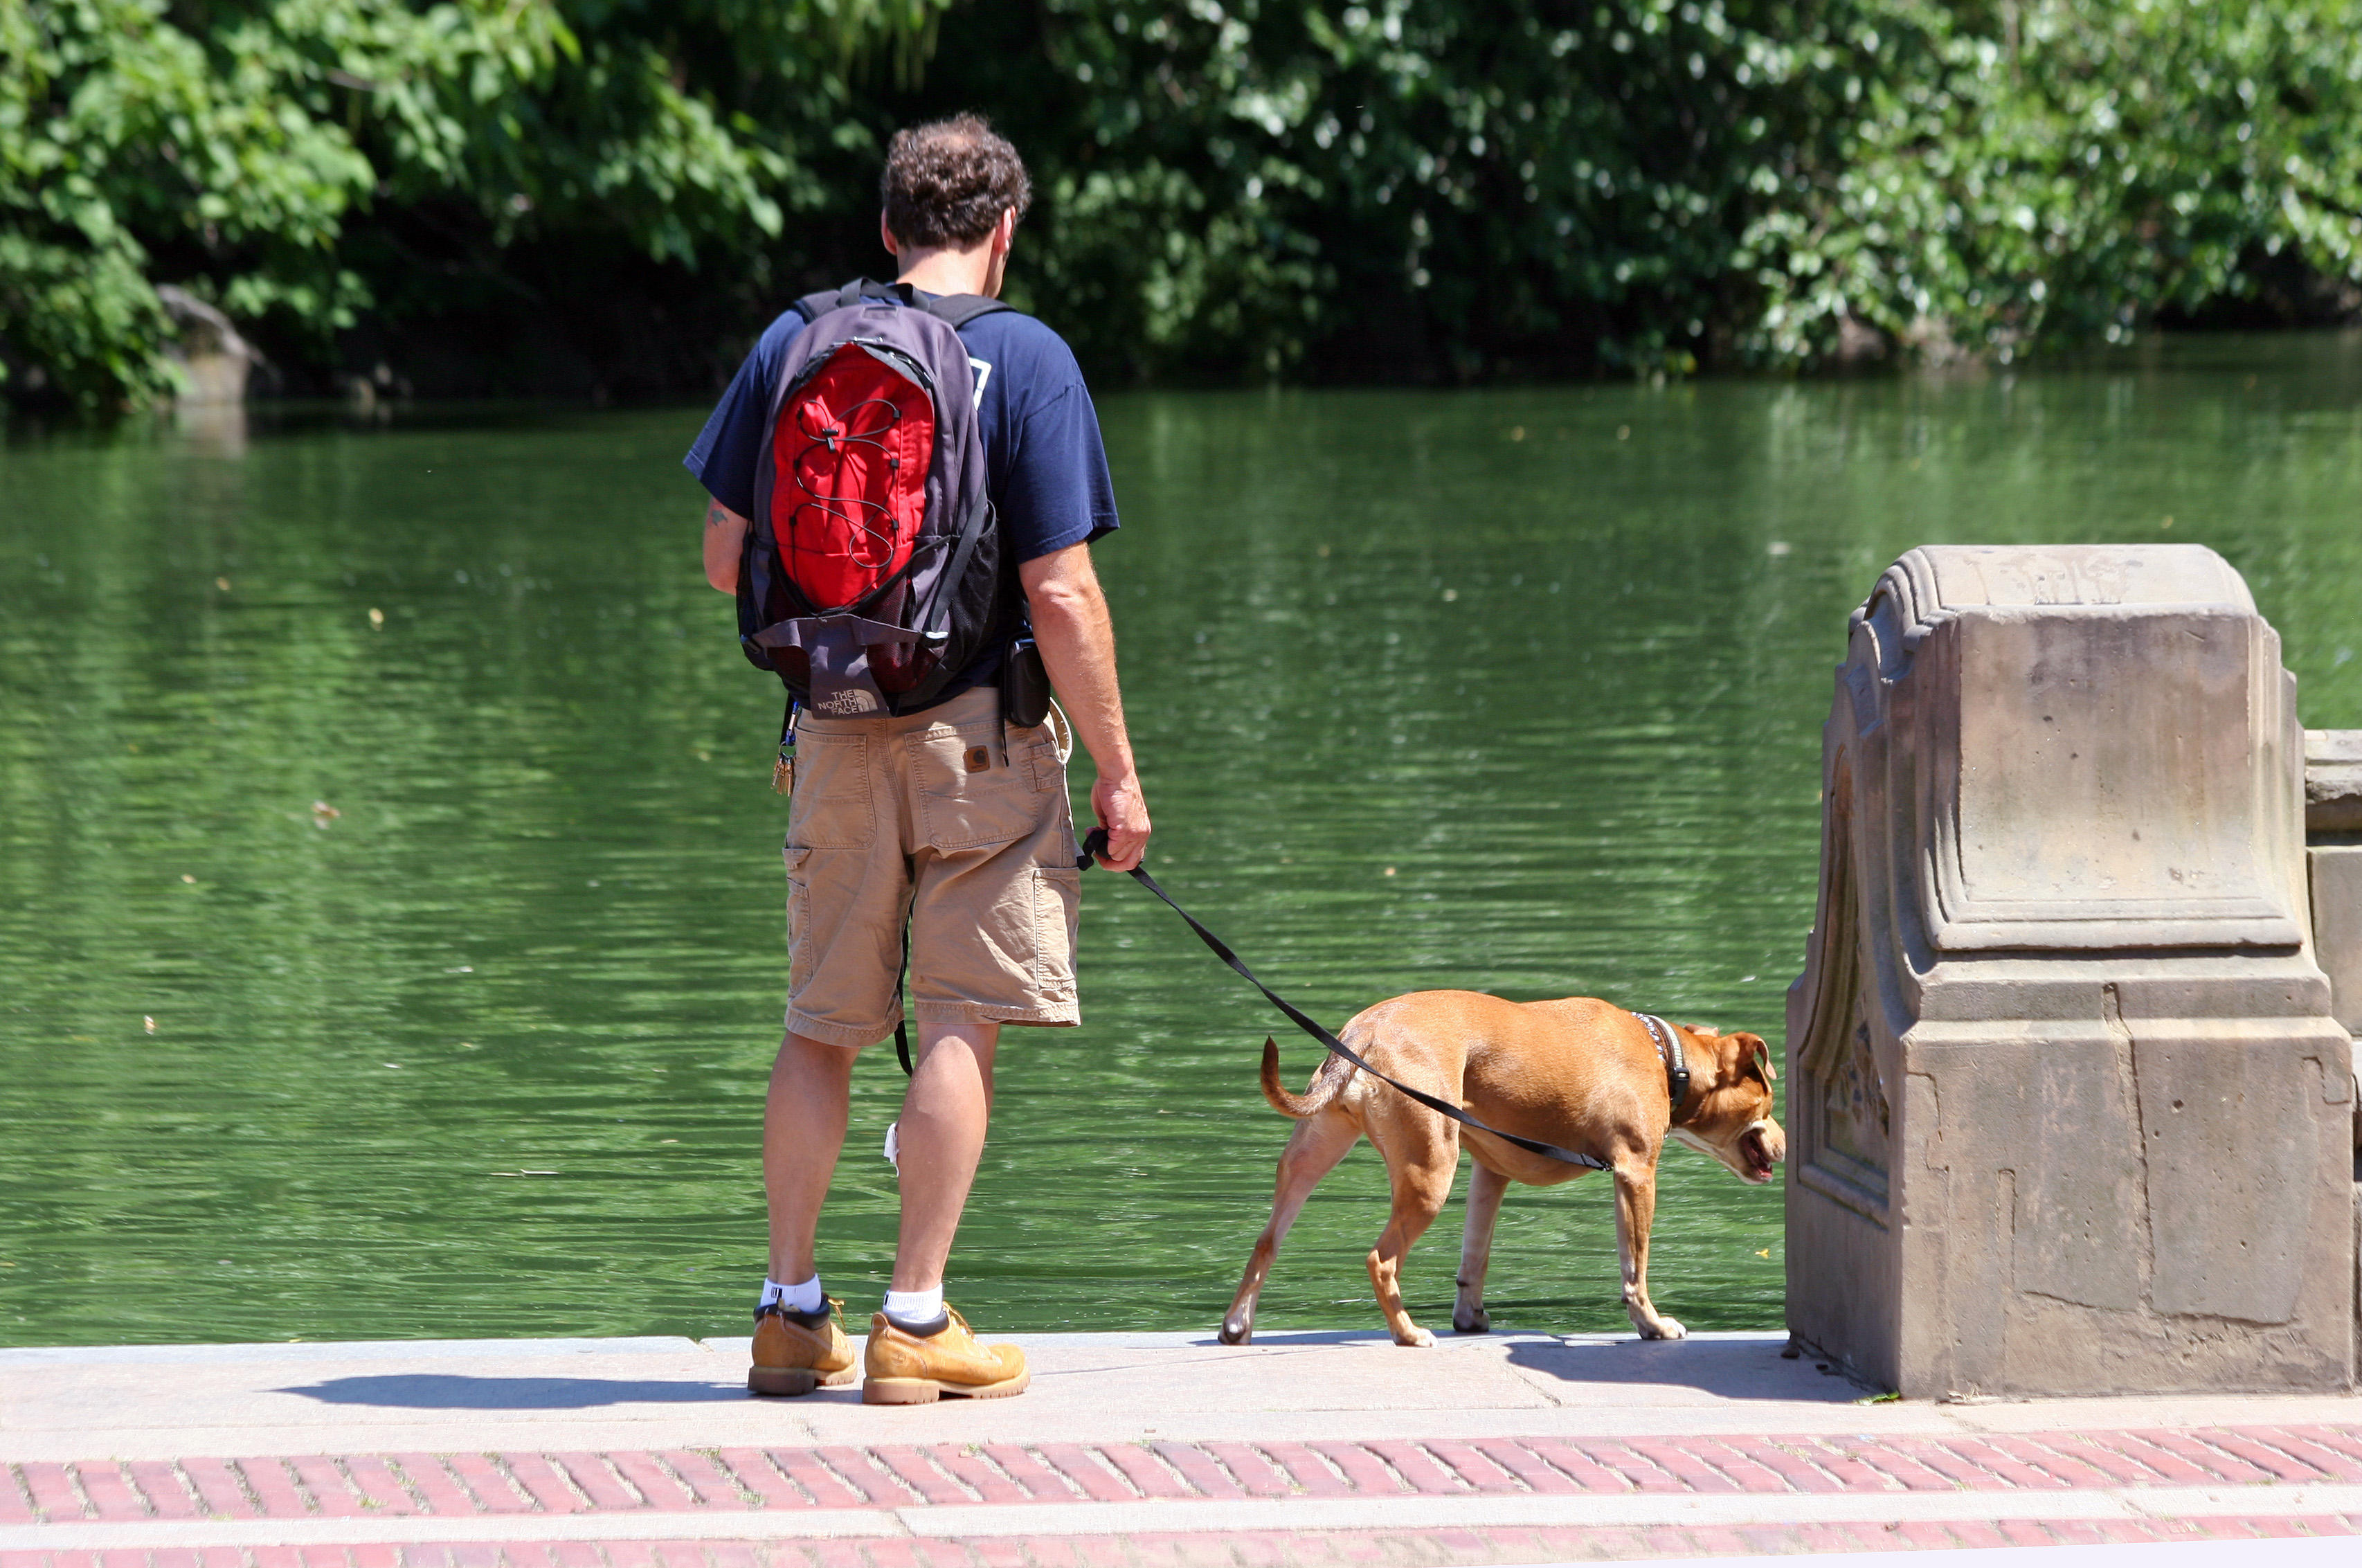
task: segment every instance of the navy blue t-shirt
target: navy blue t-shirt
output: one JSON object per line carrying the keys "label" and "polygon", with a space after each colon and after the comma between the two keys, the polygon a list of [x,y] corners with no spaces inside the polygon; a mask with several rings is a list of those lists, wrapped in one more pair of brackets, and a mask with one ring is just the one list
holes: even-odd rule
{"label": "navy blue t-shirt", "polygon": [[[1095,408],[1071,349],[1056,333],[1034,318],[1010,310],[978,316],[958,330],[975,374],[981,441],[987,457],[987,489],[1001,528],[1004,558],[1017,565],[1100,536],[1120,526]],[[767,440],[765,414],[789,345],[807,322],[791,308],[764,331],[683,461],[714,498],[742,516],[754,517],[756,469]],[[936,703],[996,679],[1001,650],[995,647],[944,688]]]}

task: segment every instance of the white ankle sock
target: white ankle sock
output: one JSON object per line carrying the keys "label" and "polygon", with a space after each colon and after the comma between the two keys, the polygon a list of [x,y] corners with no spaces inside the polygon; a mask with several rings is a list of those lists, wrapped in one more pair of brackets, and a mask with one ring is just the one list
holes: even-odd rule
{"label": "white ankle sock", "polygon": [[933,1289],[914,1291],[900,1291],[889,1289],[886,1294],[883,1309],[888,1318],[905,1323],[930,1323],[944,1316],[944,1289],[940,1285]]}
{"label": "white ankle sock", "polygon": [[765,1279],[759,1306],[767,1307],[778,1302],[789,1310],[808,1314],[821,1310],[825,1303],[820,1277],[816,1273],[811,1278],[798,1285],[785,1286],[768,1278]]}

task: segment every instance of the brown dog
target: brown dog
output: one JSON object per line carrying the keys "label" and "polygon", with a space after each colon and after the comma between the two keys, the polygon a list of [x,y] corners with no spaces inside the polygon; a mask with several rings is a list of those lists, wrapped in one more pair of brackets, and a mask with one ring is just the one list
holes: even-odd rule
{"label": "brown dog", "polygon": [[[1432,991],[1407,994],[1365,1010],[1348,1023],[1341,1038],[1378,1069],[1508,1132],[1599,1156],[1614,1169],[1624,1305],[1643,1339],[1682,1339],[1683,1325],[1657,1312],[1648,1295],[1647,1272],[1658,1158],[1668,1135],[1714,1157],[1751,1185],[1768,1181],[1786,1151],[1784,1134],[1773,1118],[1772,1071],[1765,1041],[1751,1033],[1719,1034],[1704,1025],[1678,1025],[1692,1080],[1681,1105],[1672,1106],[1667,1065],[1648,1027],[1634,1014],[1591,998],[1518,1004],[1478,992]],[[1482,1297],[1495,1221],[1510,1180],[1545,1187],[1587,1174],[1584,1168],[1533,1154],[1430,1110],[1331,1054],[1299,1097],[1281,1086],[1276,1046],[1267,1038],[1262,1069],[1263,1092],[1276,1110],[1298,1122],[1279,1161],[1274,1208],[1220,1332],[1226,1344],[1250,1340],[1255,1304],[1280,1242],[1315,1186],[1364,1134],[1387,1163],[1392,1197],[1390,1220],[1366,1262],[1375,1293],[1397,1344],[1431,1346],[1434,1337],[1406,1312],[1397,1281],[1402,1259],[1445,1205],[1464,1139],[1473,1162],[1453,1325],[1463,1333],[1489,1329]]]}

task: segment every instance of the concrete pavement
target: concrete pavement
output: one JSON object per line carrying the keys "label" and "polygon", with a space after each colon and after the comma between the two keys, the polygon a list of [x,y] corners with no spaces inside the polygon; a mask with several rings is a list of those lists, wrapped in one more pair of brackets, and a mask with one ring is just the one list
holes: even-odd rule
{"label": "concrete pavement", "polygon": [[667,1339],[0,1350],[0,1568],[452,1564],[788,1563],[802,1568],[1004,1565],[1530,1562],[1574,1558],[2340,1535],[2362,1529],[2362,1399],[2178,1397],[1967,1405],[1881,1404],[1765,1335],[1702,1335],[1679,1344],[1499,1333],[1402,1351],[1375,1334],[1273,1334],[1236,1349],[1191,1333],[1021,1336],[1036,1375],[1021,1398],[907,1408],[862,1407],[855,1389],[765,1402],[744,1396],[745,1341]]}

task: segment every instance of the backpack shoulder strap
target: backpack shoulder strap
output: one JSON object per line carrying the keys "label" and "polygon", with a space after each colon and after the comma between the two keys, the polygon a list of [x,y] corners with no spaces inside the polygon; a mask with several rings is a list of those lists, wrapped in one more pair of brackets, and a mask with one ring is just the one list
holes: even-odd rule
{"label": "backpack shoulder strap", "polygon": [[956,329],[984,315],[1000,312],[1013,311],[1013,307],[998,299],[976,294],[947,295],[921,303],[922,308]]}
{"label": "backpack shoulder strap", "polygon": [[1015,308],[999,300],[984,295],[960,294],[923,300],[910,283],[880,283],[862,277],[836,290],[822,290],[798,298],[792,306],[810,323],[829,311],[849,307],[870,296],[897,298],[903,304],[922,310],[956,329],[981,316]]}
{"label": "backpack shoulder strap", "polygon": [[798,298],[791,306],[803,316],[808,325],[828,312],[852,306],[869,296],[900,298],[906,305],[918,304],[914,291],[908,284],[877,282],[865,277],[855,279],[838,289],[821,290]]}

